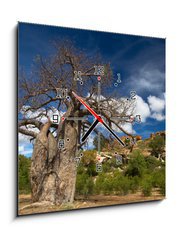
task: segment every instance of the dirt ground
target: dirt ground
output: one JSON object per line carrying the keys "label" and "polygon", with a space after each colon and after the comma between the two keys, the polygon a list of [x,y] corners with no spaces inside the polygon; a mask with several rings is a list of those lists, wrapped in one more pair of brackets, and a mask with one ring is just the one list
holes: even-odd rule
{"label": "dirt ground", "polygon": [[26,215],[38,213],[52,212],[68,210],[75,209],[87,208],[94,207],[110,205],[124,204],[128,203],[139,202],[147,201],[160,200],[164,199],[165,197],[161,195],[156,191],[153,191],[151,196],[147,197],[143,196],[140,191],[134,194],[130,194],[123,196],[112,195],[105,196],[107,195],[96,195],[90,196],[86,199],[85,199],[81,196],[76,197],[76,199],[73,204],[68,204],[70,203],[59,205],[52,205],[47,202],[39,203],[32,203],[30,194],[23,194],[19,195],[19,201],[18,215]]}

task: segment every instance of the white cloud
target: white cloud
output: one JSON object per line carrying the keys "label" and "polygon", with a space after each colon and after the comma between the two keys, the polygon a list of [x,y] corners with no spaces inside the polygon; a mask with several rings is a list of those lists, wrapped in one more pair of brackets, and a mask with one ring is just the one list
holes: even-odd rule
{"label": "white cloud", "polygon": [[134,129],[133,130],[133,125],[130,123],[124,123],[126,124],[122,124],[121,127],[127,132],[131,134],[135,134],[136,133]]}
{"label": "white cloud", "polygon": [[151,112],[151,118],[158,120],[156,121],[161,121],[165,119],[165,116],[163,112],[165,108],[165,92],[163,95],[164,99],[153,96],[150,95],[147,99],[148,99],[148,102],[150,106]]}
{"label": "white cloud", "polygon": [[19,132],[19,137],[18,138],[19,144],[26,144],[30,143],[30,138],[32,137],[24,135],[20,133]]}
{"label": "white cloud", "polygon": [[150,109],[148,103],[147,103],[142,99],[143,98],[137,95],[136,98],[136,107],[134,113],[134,115],[141,115],[141,120],[142,122],[146,122],[146,120],[149,116],[150,117],[151,114]]}
{"label": "white cloud", "polygon": [[150,109],[154,112],[160,112],[164,109],[165,105],[165,100],[163,99],[157,98],[159,97],[151,96],[151,95],[147,98],[148,100],[148,102],[150,106]]}
{"label": "white cloud", "polygon": [[165,119],[165,116],[163,114],[159,113],[155,113],[157,112],[154,113],[150,116],[158,121],[161,121]]}
{"label": "white cloud", "polygon": [[[31,111],[29,106],[23,106],[21,112],[23,116],[23,117],[28,119],[30,118],[34,118],[42,122],[43,123],[45,123],[47,120],[47,116],[51,119],[52,121],[53,114],[58,115],[59,117],[59,122],[61,117],[65,112],[63,111],[59,111],[55,108],[53,107],[47,111],[47,115],[46,117],[46,110],[43,108],[39,109],[35,111]],[[41,114],[40,116],[38,115]]]}

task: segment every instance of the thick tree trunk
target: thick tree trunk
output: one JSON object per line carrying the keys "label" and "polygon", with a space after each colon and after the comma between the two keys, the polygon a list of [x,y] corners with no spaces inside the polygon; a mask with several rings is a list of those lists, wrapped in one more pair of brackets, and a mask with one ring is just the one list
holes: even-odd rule
{"label": "thick tree trunk", "polygon": [[[76,167],[75,156],[77,145],[77,131],[75,127],[70,122],[66,123],[65,129],[65,133],[64,137],[65,143],[64,149],[60,150],[57,146],[57,141],[50,132],[48,132],[50,125],[49,121],[43,127],[37,137],[35,142],[34,149],[32,157],[31,172],[31,180],[32,198],[33,202],[38,202],[47,201],[54,204],[59,204],[68,202],[72,203],[74,199],[76,176]],[[69,139],[69,141],[66,140]]]}

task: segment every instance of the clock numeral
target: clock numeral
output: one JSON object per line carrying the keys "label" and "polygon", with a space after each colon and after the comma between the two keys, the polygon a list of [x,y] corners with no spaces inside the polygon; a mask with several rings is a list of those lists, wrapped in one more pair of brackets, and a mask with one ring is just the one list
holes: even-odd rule
{"label": "clock numeral", "polygon": [[68,96],[68,89],[66,88],[56,88],[56,98],[63,99],[67,98],[67,99],[71,98]]}
{"label": "clock numeral", "polygon": [[117,87],[120,82],[121,84],[121,74],[119,73],[117,73],[117,80],[114,84],[115,87]]}
{"label": "clock numeral", "polygon": [[74,81],[79,81],[81,85],[83,85],[82,76],[80,75],[82,75],[81,71],[74,71]]}
{"label": "clock numeral", "polygon": [[103,76],[104,74],[104,66],[98,65],[99,66],[94,66],[95,69],[94,74],[95,75],[99,76]]}
{"label": "clock numeral", "polygon": [[59,124],[59,115],[57,114],[53,114],[52,118],[52,122],[55,124]]}
{"label": "clock numeral", "polygon": [[64,139],[59,139],[58,144],[58,148],[61,150],[65,149],[64,148]]}
{"label": "clock numeral", "polygon": [[116,165],[122,165],[123,162],[122,157],[121,155],[117,154],[116,157]]}
{"label": "clock numeral", "polygon": [[102,163],[96,163],[96,172],[102,172]]}

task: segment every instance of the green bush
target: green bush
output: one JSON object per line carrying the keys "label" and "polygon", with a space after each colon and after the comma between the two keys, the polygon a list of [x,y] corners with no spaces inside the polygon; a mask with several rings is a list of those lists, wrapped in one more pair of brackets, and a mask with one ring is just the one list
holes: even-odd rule
{"label": "green bush", "polygon": [[113,181],[111,177],[106,177],[108,178],[105,178],[104,182],[103,182],[101,187],[103,188],[101,188],[102,192],[103,193],[107,195],[107,194],[111,194],[113,191]]}
{"label": "green bush", "polygon": [[160,161],[155,157],[153,156],[147,156],[149,157],[145,157],[145,160],[147,169],[152,171],[153,170],[160,165]]}
{"label": "green bush", "polygon": [[18,162],[19,160],[18,167],[18,182],[19,192],[22,193],[30,193],[31,189],[30,184],[30,172],[31,160],[28,158],[22,155],[19,155],[19,157]]}
{"label": "green bush", "polygon": [[78,167],[77,168],[77,174],[82,174],[86,172],[86,170],[83,164],[80,163]]}
{"label": "green bush", "polygon": [[143,176],[144,172],[146,169],[146,163],[144,157],[140,152],[140,151],[137,150],[135,151],[131,154],[129,162],[126,170],[125,175],[132,177],[139,176],[137,177],[141,177]]}
{"label": "green bush", "polygon": [[96,172],[96,163],[91,162],[87,167],[86,173],[90,176],[95,176],[99,174]]}
{"label": "green bush", "polygon": [[165,195],[165,169],[163,166],[162,168],[157,170],[154,173],[153,171],[152,177],[152,181],[153,187],[156,187],[160,189],[160,193],[163,195]]}
{"label": "green bush", "polygon": [[130,189],[132,193],[137,193],[135,192],[139,189],[140,183],[140,178],[137,176],[133,177],[131,177],[130,180]]}
{"label": "green bush", "polygon": [[116,193],[121,195],[125,195],[129,193],[130,187],[130,181],[128,177],[126,176],[124,176],[120,175],[120,176],[114,179],[114,182]]}
{"label": "green bush", "polygon": [[107,177],[107,175],[105,173],[101,173],[97,176],[95,184],[94,189],[95,194],[99,194],[102,193],[102,192],[104,188],[104,181]]}
{"label": "green bush", "polygon": [[162,153],[163,153],[165,146],[165,138],[162,136],[158,136],[160,135],[156,136],[155,137],[154,139],[150,141],[149,147],[151,148],[151,154],[155,156],[156,157],[160,156],[158,155]]}
{"label": "green bush", "polygon": [[116,163],[116,159],[114,158],[112,158],[103,163],[103,172],[114,172],[112,171],[118,168],[118,165]]}
{"label": "green bush", "polygon": [[83,152],[83,156],[81,160],[83,161],[81,162],[85,165],[83,166],[88,166],[90,164],[95,162],[96,156],[96,151],[94,150],[87,150]]}
{"label": "green bush", "polygon": [[150,175],[145,175],[143,180],[142,181],[141,186],[142,192],[144,196],[151,196],[152,188],[152,176]]}
{"label": "green bush", "polygon": [[93,193],[94,185],[92,178],[85,173],[81,174],[79,174],[77,175],[76,184],[76,193],[80,195],[84,195],[86,196]]}

